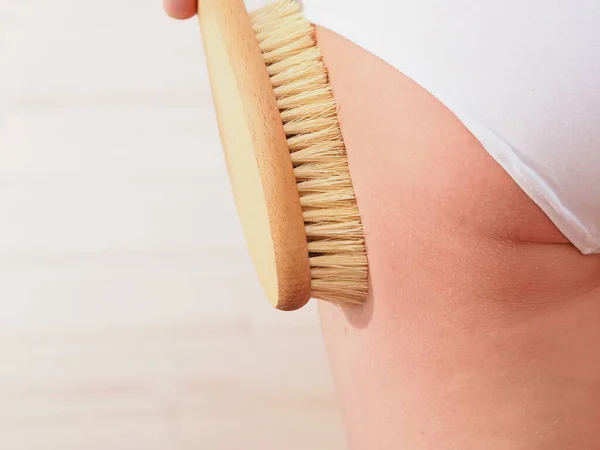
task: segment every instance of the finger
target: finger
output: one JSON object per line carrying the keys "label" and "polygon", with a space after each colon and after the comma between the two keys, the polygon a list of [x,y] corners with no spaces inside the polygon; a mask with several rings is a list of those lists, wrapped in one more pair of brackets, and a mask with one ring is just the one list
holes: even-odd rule
{"label": "finger", "polygon": [[171,17],[177,19],[187,19],[195,15],[197,11],[197,0],[163,0],[163,6],[166,13]]}

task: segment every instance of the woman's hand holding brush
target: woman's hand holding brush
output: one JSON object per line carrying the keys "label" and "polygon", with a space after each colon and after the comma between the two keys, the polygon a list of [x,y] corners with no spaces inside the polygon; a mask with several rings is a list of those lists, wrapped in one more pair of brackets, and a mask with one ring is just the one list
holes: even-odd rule
{"label": "woman's hand holding brush", "polygon": [[197,0],[163,0],[163,5],[164,9],[169,16],[176,19],[188,19],[192,17],[196,14],[197,10]]}

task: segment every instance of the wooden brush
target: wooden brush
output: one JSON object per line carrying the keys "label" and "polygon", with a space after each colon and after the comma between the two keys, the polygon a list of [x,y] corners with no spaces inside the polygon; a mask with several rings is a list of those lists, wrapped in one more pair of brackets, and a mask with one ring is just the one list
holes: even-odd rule
{"label": "wooden brush", "polygon": [[361,304],[367,293],[367,262],[362,224],[356,202],[334,100],[321,54],[316,44],[314,27],[304,18],[295,0],[279,0],[249,15],[242,0],[198,0],[198,14],[221,139],[238,213],[257,274],[269,300],[279,310],[296,310],[313,298],[343,304]]}

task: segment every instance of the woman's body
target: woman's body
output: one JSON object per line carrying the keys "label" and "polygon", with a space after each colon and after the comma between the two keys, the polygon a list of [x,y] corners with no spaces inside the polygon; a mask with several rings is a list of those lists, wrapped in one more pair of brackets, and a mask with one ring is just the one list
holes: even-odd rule
{"label": "woman's body", "polygon": [[600,362],[597,357],[600,346],[600,256],[585,256],[572,246],[534,202],[517,185],[452,114],[428,93],[385,63],[333,33],[320,29],[318,34],[340,109],[339,113],[368,244],[371,279],[371,298],[365,309],[353,313],[325,303],[320,306],[323,328],[352,449],[534,449],[600,449]]}
{"label": "woman's body", "polygon": [[[320,304],[321,321],[352,449],[534,449],[600,449],[600,359],[598,353],[600,338],[600,255],[583,255],[492,157],[460,120],[431,94],[384,61],[337,34],[320,27],[317,35],[331,78],[357,196],[365,228],[370,264],[370,299],[363,309],[347,309],[324,303]],[[193,2],[171,0],[166,7],[172,15],[182,18],[194,14]]]}

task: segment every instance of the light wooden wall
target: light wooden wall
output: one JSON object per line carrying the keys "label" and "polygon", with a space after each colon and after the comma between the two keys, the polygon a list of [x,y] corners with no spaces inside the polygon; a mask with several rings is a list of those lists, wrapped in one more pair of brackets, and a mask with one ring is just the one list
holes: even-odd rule
{"label": "light wooden wall", "polygon": [[269,307],[256,281],[239,228],[221,154],[196,22],[178,23],[164,17],[159,0],[0,0],[0,313],[0,450],[45,450],[334,449],[343,449],[343,436],[314,305],[296,313],[280,313]]}

